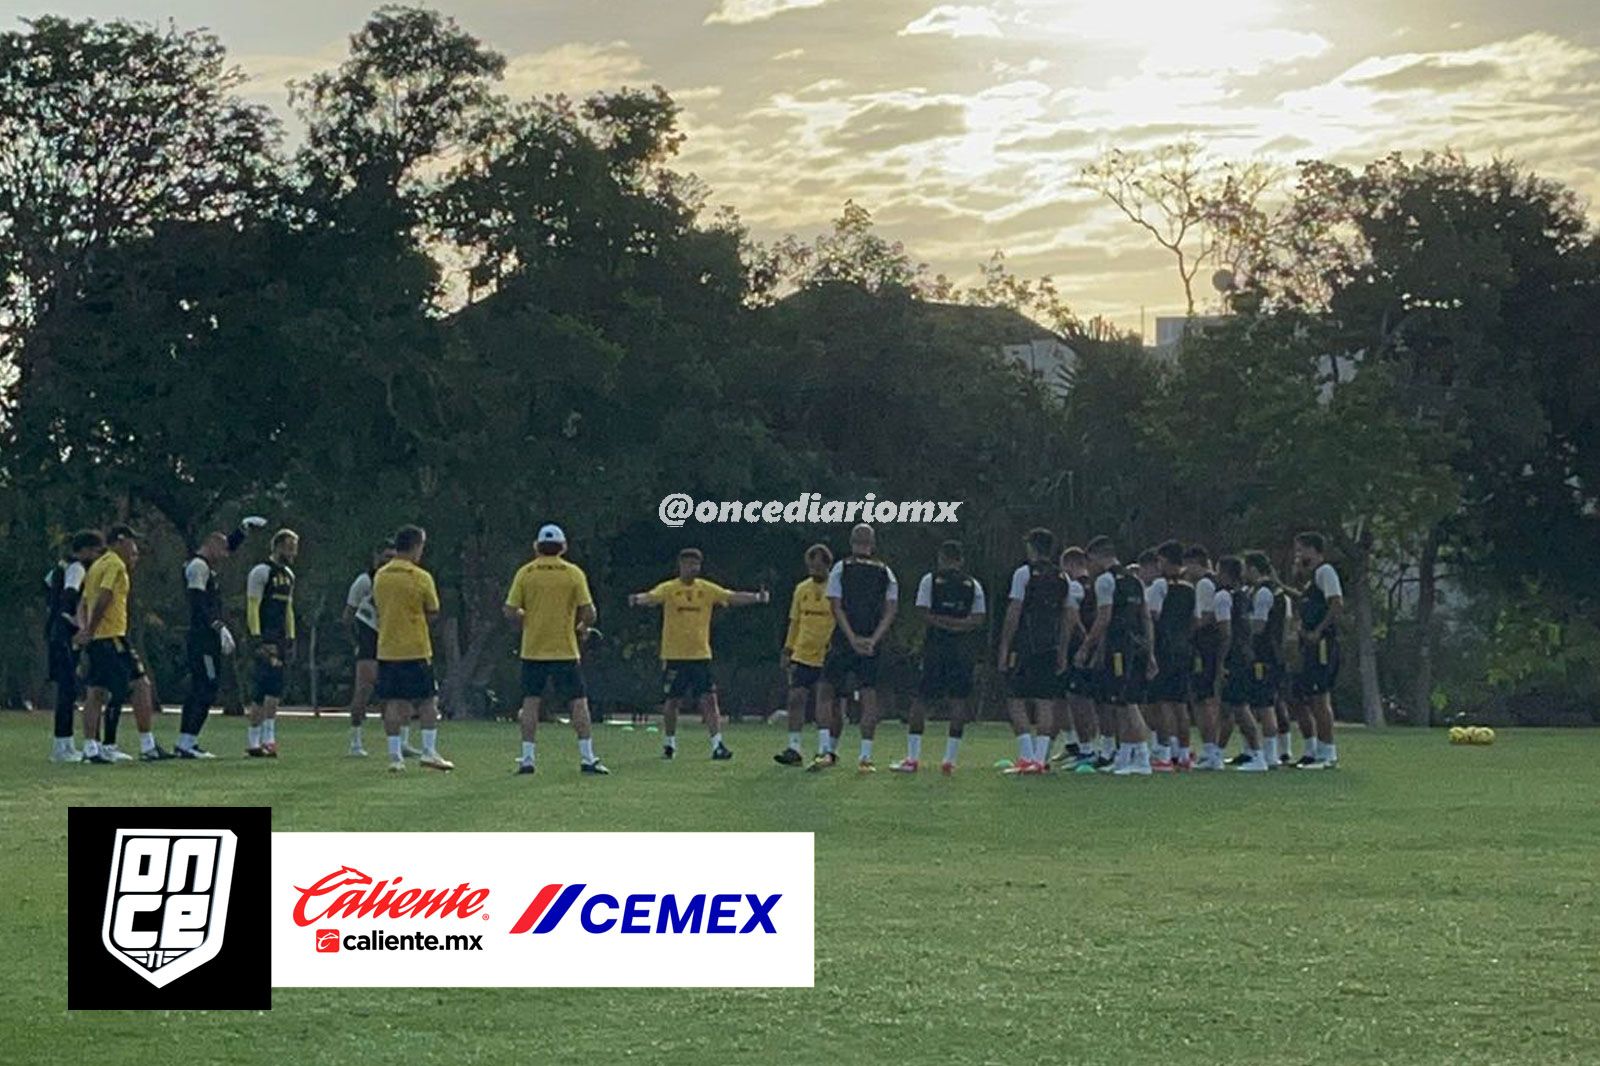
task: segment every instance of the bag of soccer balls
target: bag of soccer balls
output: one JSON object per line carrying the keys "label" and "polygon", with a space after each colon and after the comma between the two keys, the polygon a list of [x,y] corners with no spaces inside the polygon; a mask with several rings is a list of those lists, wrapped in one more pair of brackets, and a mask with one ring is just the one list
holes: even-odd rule
{"label": "bag of soccer balls", "polygon": [[1449,729],[1449,743],[1454,744],[1489,745],[1495,741],[1495,734],[1492,728],[1475,726],[1459,727]]}

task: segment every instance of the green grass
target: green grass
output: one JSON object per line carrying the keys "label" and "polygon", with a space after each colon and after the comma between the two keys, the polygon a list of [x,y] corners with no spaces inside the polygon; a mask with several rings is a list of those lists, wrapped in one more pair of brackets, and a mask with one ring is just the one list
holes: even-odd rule
{"label": "green grass", "polygon": [[[1597,877],[1600,873],[1600,732],[1504,731],[1493,748],[1449,747],[1442,733],[1343,734],[1340,772],[1119,780],[1106,777],[1003,778],[988,767],[1013,748],[996,724],[971,731],[957,778],[801,774],[770,763],[782,731],[757,725],[733,729],[734,763],[705,762],[700,733],[686,729],[678,763],[657,760],[654,735],[606,728],[598,743],[615,776],[580,779],[570,730],[545,727],[538,778],[511,777],[517,737],[509,724],[446,724],[442,746],[458,772],[387,777],[378,758],[354,765],[342,757],[346,733],[338,719],[285,722],[278,763],[243,761],[241,722],[214,718],[205,737],[226,762],[112,767],[48,766],[45,717],[0,714],[0,956],[0,1061],[27,1064],[348,1064],[637,1062],[714,1066],[731,1063],[1409,1064],[1600,1063]],[[275,830],[813,830],[816,834],[816,988],[807,990],[276,990],[271,1013],[65,1011],[65,811],[68,805],[271,804]],[[888,725],[879,736],[880,766],[904,752],[901,728]]]}

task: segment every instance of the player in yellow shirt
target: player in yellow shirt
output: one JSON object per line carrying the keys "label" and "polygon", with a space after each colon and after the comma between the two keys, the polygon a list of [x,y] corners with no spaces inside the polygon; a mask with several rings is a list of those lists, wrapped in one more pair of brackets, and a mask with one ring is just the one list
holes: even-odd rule
{"label": "player in yellow shirt", "polygon": [[[787,680],[788,747],[773,757],[780,765],[799,765],[803,762],[801,739],[807,698],[816,693],[835,623],[826,592],[827,578],[833,563],[833,554],[826,544],[818,543],[807,549],[804,558],[809,576],[798,583],[791,598],[787,631],[780,661]],[[827,709],[818,707],[819,747],[828,750],[832,738],[825,722]]]}
{"label": "player in yellow shirt", "polygon": [[437,750],[438,718],[430,626],[441,608],[433,576],[419,566],[426,543],[426,531],[416,526],[405,526],[394,535],[394,557],[375,573],[371,595],[378,618],[376,697],[382,702],[390,772],[405,771],[401,730],[415,711],[420,720],[423,749],[419,765],[445,771],[453,770],[453,763],[441,757]]}
{"label": "player in yellow shirt", "polygon": [[[116,738],[121,706],[131,695],[140,739],[141,761],[154,762],[175,757],[156,744],[152,730],[154,709],[152,688],[139,657],[128,642],[130,570],[139,558],[136,533],[126,525],[112,526],[107,537],[107,550],[94,561],[85,574],[79,607],[80,625],[72,643],[76,648],[88,647],[87,695],[84,706],[85,762],[100,764],[132,760],[116,748]],[[97,742],[102,707],[105,711],[105,744]]]}
{"label": "player in yellow shirt", "polygon": [[673,759],[676,749],[676,729],[680,707],[684,700],[695,700],[709,734],[712,760],[730,760],[733,754],[724,742],[716,686],[712,677],[710,633],[714,608],[769,603],[767,591],[735,592],[700,577],[703,558],[700,549],[690,547],[678,552],[678,578],[662,582],[646,592],[629,595],[629,606],[661,606],[663,610],[660,654],[663,664],[663,698],[664,739],[663,758]]}
{"label": "player in yellow shirt", "polygon": [[597,616],[584,571],[563,557],[568,543],[560,527],[549,523],[538,530],[535,543],[536,556],[517,571],[503,607],[507,619],[521,626],[522,702],[520,713],[522,744],[517,774],[533,774],[536,769],[536,733],[541,705],[547,691],[566,704],[579,742],[581,774],[604,775],[611,773],[594,754],[590,714],[581,666],[580,642],[587,637]]}

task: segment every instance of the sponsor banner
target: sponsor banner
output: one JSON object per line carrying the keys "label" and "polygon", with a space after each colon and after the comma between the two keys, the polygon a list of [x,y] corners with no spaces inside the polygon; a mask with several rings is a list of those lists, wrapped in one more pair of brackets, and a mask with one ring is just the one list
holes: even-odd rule
{"label": "sponsor banner", "polygon": [[271,890],[272,984],[278,987],[812,987],[814,979],[814,841],[811,833],[275,833]]}

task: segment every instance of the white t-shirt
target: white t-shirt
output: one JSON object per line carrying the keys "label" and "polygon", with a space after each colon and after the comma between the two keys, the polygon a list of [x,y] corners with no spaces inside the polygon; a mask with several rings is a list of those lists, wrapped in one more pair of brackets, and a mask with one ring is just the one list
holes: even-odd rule
{"label": "white t-shirt", "polygon": [[364,570],[354,579],[347,593],[346,605],[355,610],[355,618],[360,622],[376,632],[378,628],[377,612],[372,595],[373,585],[371,575]]}
{"label": "white t-shirt", "polygon": [[184,571],[186,585],[187,589],[202,591],[207,589],[213,573],[209,565],[203,558],[196,556],[186,564]]}
{"label": "white t-shirt", "polygon": [[1232,622],[1232,593],[1226,589],[1216,589],[1214,594],[1213,609],[1218,622]]}
{"label": "white t-shirt", "polygon": [[1068,606],[1074,608],[1081,608],[1085,593],[1082,583],[1076,580],[1069,579],[1068,602]]}
{"label": "white t-shirt", "polygon": [[1342,585],[1337,572],[1331,564],[1325,562],[1318,566],[1313,575],[1314,585],[1328,598],[1342,598]]}
{"label": "white t-shirt", "polygon": [[1272,590],[1264,585],[1256,589],[1253,595],[1251,613],[1250,617],[1252,621],[1266,622],[1269,618],[1273,603],[1274,597]]}
{"label": "white t-shirt", "polygon": [[1195,618],[1199,619],[1208,613],[1215,613],[1221,618],[1214,605],[1218,593],[1214,580],[1202,576],[1196,583]]}
{"label": "white t-shirt", "polygon": [[80,562],[74,559],[66,569],[63,576],[63,589],[71,591],[81,590],[87,568]]}
{"label": "white t-shirt", "polygon": [[1116,584],[1116,579],[1114,575],[1107,571],[1100,574],[1095,580],[1094,587],[1097,608],[1109,606],[1113,603]]}
{"label": "white t-shirt", "polygon": [[1025,598],[1026,588],[1031,578],[1031,569],[1026,563],[1015,569],[1010,582],[1009,599],[1015,601],[1020,601]]}
{"label": "white t-shirt", "polygon": [[[831,599],[842,599],[842,571],[844,560],[835,563],[828,576],[826,590],[826,596]],[[891,568],[884,564],[888,582],[885,598],[886,603],[898,602],[898,583],[895,575]]]}
{"label": "white t-shirt", "polygon": [[[930,572],[923,575],[919,583],[915,604],[919,608],[932,608],[932,598],[933,574]],[[969,617],[986,614],[986,603],[984,591],[981,583],[974,579],[974,598]]]}
{"label": "white t-shirt", "polygon": [[264,599],[270,575],[270,567],[265,563],[261,563],[252,568],[249,572],[247,578],[247,595],[249,599],[258,601]]}
{"label": "white t-shirt", "polygon": [[1147,607],[1153,616],[1159,616],[1161,612],[1168,590],[1168,583],[1166,577],[1160,577],[1151,582],[1146,588],[1145,595]]}

